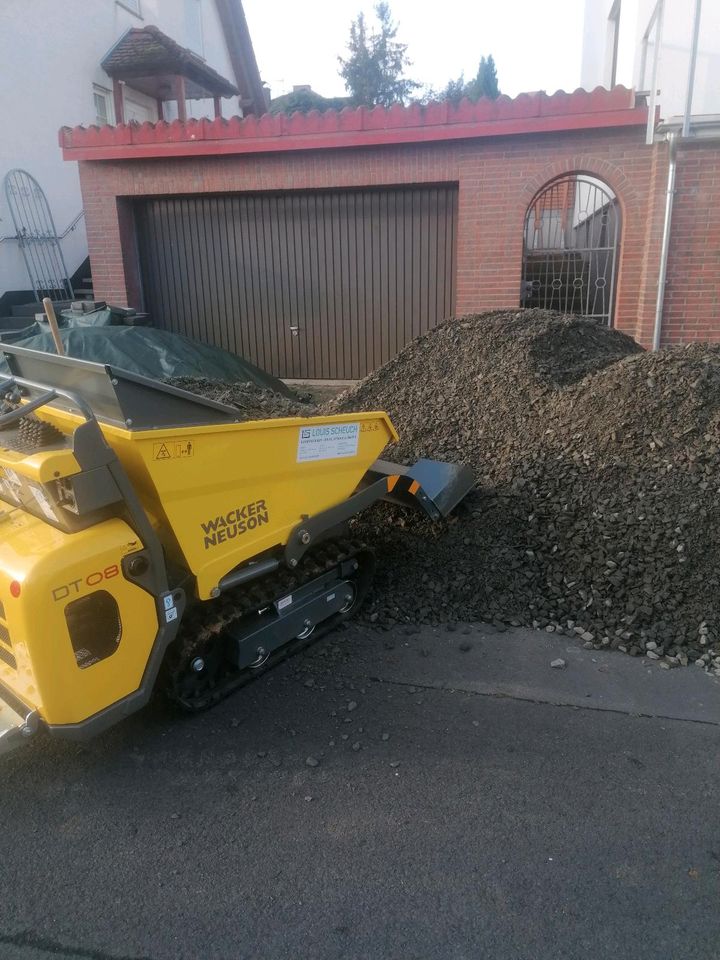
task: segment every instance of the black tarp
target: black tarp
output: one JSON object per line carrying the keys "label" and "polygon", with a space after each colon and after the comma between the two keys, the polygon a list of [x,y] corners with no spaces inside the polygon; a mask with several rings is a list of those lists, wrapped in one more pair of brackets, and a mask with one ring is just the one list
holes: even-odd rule
{"label": "black tarp", "polygon": [[[244,359],[217,347],[201,343],[179,334],[148,327],[114,326],[83,326],[61,329],[60,333],[67,355],[79,359],[110,365],[154,379],[190,377],[231,382],[249,382],[289,397],[295,396],[282,381],[263,371]],[[55,349],[51,334],[47,331],[13,340],[16,345],[30,349],[53,353]],[[7,372],[7,365],[0,359],[0,369]]]}
{"label": "black tarp", "polygon": [[[106,305],[95,310],[84,312],[69,309],[61,311],[57,317],[59,328],[92,327],[98,326],[121,325],[124,321],[122,315],[113,308]],[[0,342],[19,343],[24,340],[42,333],[49,333],[49,327],[46,320],[33,320],[28,323],[29,317],[21,317],[4,318],[0,323]],[[40,309],[37,314],[43,314]]]}

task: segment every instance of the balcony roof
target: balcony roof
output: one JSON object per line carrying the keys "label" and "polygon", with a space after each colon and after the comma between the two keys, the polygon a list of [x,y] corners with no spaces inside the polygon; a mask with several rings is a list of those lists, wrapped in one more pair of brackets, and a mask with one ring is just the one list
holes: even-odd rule
{"label": "balcony roof", "polygon": [[118,41],[102,61],[101,66],[110,77],[120,80],[150,96],[168,100],[174,96],[169,78],[182,75],[186,80],[185,94],[188,99],[201,99],[218,96],[227,97],[240,94],[238,88],[222,76],[191,50],[180,45],[152,24],[141,28],[130,28]]}
{"label": "balcony roof", "polygon": [[522,94],[515,98],[482,99],[478,101],[444,102],[419,105],[315,111],[303,114],[250,116],[243,118],[123,124],[117,126],[61,128],[59,138],[65,160],[107,160],[240,154],[433,142],[628,126],[644,126],[647,121],[647,106],[637,103],[634,92],[620,85],[610,90],[600,88],[590,91]]}

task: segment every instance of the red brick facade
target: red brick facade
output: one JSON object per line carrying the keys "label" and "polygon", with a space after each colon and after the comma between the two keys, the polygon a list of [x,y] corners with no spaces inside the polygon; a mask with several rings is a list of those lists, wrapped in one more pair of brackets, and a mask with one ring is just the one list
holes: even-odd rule
{"label": "red brick facade", "polygon": [[[162,141],[156,133],[152,156],[140,157],[139,146],[153,140],[146,125],[136,129],[134,145],[118,127],[103,140],[93,131],[62,131],[66,159],[79,159],[89,246],[96,295],[113,302],[138,304],[140,289],[131,204],[134,198],[162,195],[286,190],[454,182],[459,188],[457,239],[456,309],[458,313],[519,305],[525,213],[535,193],[554,177],[573,171],[591,174],[605,181],[618,196],[621,212],[621,233],[614,324],[648,346],[652,339],[667,177],[668,145],[645,146],[644,110],[629,103],[624,110],[597,112],[595,127],[583,120],[589,115],[584,101],[573,113],[563,100],[547,128],[487,129],[479,136],[468,136],[470,129],[436,123],[433,138],[422,142],[344,142],[337,133],[298,145],[291,140],[304,128],[291,118],[270,148],[266,130],[258,149],[258,136],[209,140],[198,132],[205,153],[198,156],[187,130],[164,124]],[[720,267],[720,153],[716,146],[692,143],[678,150],[678,174],[662,341],[720,340],[720,297],[717,278]],[[553,110],[542,103],[533,108],[547,119]],[[205,151],[209,142],[224,148]],[[514,121],[508,114],[497,126]],[[370,123],[367,136],[378,133]]]}
{"label": "red brick facade", "polygon": [[664,338],[669,342],[686,342],[692,340],[720,340],[720,146],[716,143],[695,142],[686,144],[678,153],[678,159],[663,326]]}

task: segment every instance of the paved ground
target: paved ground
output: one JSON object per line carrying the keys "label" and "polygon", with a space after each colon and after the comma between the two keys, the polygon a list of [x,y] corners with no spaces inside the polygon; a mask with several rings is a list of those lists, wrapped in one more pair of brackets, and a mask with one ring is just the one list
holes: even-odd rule
{"label": "paved ground", "polygon": [[[720,858],[719,807],[720,685],[693,668],[668,672],[619,655],[580,650],[563,639],[542,634],[459,632],[369,635],[353,628],[323,643],[201,718],[178,720],[161,702],[85,747],[39,740],[2,762],[0,956],[4,960],[182,958],[297,958],[558,960],[562,958],[688,960],[720,957]],[[549,661],[560,654],[569,662],[566,671],[550,670]]]}

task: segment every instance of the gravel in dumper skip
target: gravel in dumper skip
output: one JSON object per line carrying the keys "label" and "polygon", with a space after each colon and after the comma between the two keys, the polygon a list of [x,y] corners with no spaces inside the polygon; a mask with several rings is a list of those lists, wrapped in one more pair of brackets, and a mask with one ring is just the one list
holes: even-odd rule
{"label": "gravel in dumper skip", "polygon": [[466,316],[445,324],[410,344],[401,354],[329,405],[333,411],[388,410],[402,439],[387,455],[406,462],[425,456],[468,463],[475,469],[479,486],[448,522],[434,525],[417,514],[383,505],[357,520],[357,532],[379,548],[381,563],[374,600],[364,614],[376,623],[482,621],[523,624],[580,635],[584,643],[646,655],[670,665],[695,661],[719,668],[714,652],[720,621],[719,575],[720,543],[720,349],[699,344],[649,354],[623,334],[581,319],[538,310]]}
{"label": "gravel in dumper skip", "polygon": [[262,388],[251,382],[231,382],[191,377],[175,377],[164,381],[169,384],[200,396],[234,407],[238,410],[238,419],[244,421],[299,416],[312,416],[316,411],[315,407],[300,396],[295,399],[291,399],[271,390]]}

